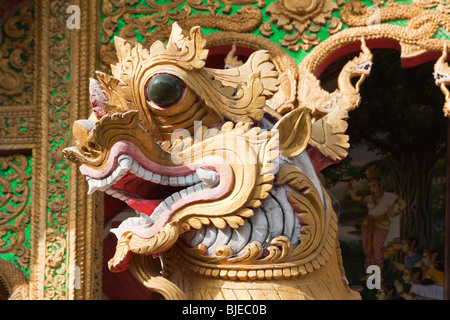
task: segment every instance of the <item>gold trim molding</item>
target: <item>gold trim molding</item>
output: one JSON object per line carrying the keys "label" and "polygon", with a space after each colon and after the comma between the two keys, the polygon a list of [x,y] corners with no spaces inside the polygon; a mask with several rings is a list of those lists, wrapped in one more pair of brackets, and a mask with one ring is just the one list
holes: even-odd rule
{"label": "gold trim molding", "polygon": [[33,41],[34,39],[33,32],[26,32],[33,29],[35,24],[33,14],[33,1],[28,1],[23,4],[18,12],[8,19],[0,28],[0,122],[0,150],[20,150],[31,149],[36,141],[36,133],[35,129],[36,112],[32,104],[33,95],[34,56]]}
{"label": "gold trim molding", "polygon": [[28,161],[27,157],[21,154],[6,156],[0,156],[0,171],[9,172],[6,177],[0,176],[0,185],[3,195],[0,199],[0,207],[3,209],[0,212],[0,234],[3,238],[0,238],[0,254],[12,253],[17,257],[17,262],[22,268],[27,269],[30,261],[30,249],[25,245],[26,237],[26,232],[25,230],[30,219],[30,210],[28,204],[30,193],[30,180],[31,176],[26,173],[28,166]]}
{"label": "gold trim molding", "polygon": [[[90,111],[89,94],[89,80],[97,66],[97,51],[99,20],[99,6],[96,0],[61,1],[43,0],[34,2],[36,25],[40,27],[35,29],[35,51],[34,106],[38,109],[37,122],[37,143],[32,147],[33,163],[33,185],[32,196],[30,293],[31,299],[99,299],[101,295],[101,237],[103,216],[98,196],[87,196],[86,184],[75,166],[65,163],[61,154],[62,148],[70,143],[67,134],[71,124],[80,117],[87,117]],[[79,5],[81,14],[81,29],[71,29],[66,28],[67,10],[68,5]],[[61,139],[62,145],[56,144]],[[64,172],[68,172],[68,176],[64,176]]]}

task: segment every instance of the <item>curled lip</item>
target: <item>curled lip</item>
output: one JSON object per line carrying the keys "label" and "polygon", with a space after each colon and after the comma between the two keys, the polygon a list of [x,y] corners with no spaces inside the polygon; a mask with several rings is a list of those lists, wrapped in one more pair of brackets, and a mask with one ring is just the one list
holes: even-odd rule
{"label": "curled lip", "polygon": [[[157,234],[177,211],[189,204],[199,202],[216,200],[226,195],[232,188],[233,179],[221,179],[221,177],[232,177],[231,167],[221,158],[217,156],[210,156],[203,158],[201,162],[195,162],[184,166],[172,167],[165,166],[155,163],[143,155],[133,143],[126,141],[119,141],[113,147],[106,164],[102,169],[96,169],[87,165],[81,165],[79,169],[89,183],[89,194],[98,190],[102,191],[125,202],[137,212],[139,216],[126,219],[118,228],[110,230],[119,238],[126,232],[130,231],[142,238],[149,238]],[[208,162],[208,167],[202,164]]]}

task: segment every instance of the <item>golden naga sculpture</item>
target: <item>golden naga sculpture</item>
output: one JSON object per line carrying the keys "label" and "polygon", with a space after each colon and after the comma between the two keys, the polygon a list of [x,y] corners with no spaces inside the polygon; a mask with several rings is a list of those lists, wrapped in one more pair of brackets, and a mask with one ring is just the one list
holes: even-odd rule
{"label": "golden naga sculpture", "polygon": [[167,45],[158,40],[148,49],[137,43],[134,47],[120,38],[115,39],[119,62],[112,66],[112,76],[101,73],[91,83],[91,100],[95,109],[90,119],[76,121],[72,129],[77,145],[64,150],[65,157],[78,164],[89,185],[89,192],[101,191],[120,199],[136,211],[136,216],[124,220],[114,231],[118,239],[115,255],[109,262],[110,271],[119,272],[129,268],[144,285],[170,299],[360,299],[360,295],[350,289],[345,277],[337,236],[337,221],[330,199],[318,180],[314,159],[328,157],[333,161],[345,155],[348,137],[344,134],[346,127],[346,107],[332,111],[313,123],[310,108],[301,106],[282,116],[266,106],[266,100],[274,96],[279,86],[278,75],[267,51],[256,51],[241,65],[227,69],[205,68],[205,60],[208,54],[200,27],[193,27],[187,37],[175,22]]}
{"label": "golden naga sculpture", "polygon": [[[308,106],[315,117],[323,116],[333,110],[341,109],[347,111],[353,110],[359,106],[361,98],[360,99],[359,89],[365,79],[370,73],[372,66],[373,55],[366,45],[364,38],[362,38],[362,50],[361,54],[345,64],[338,77],[338,88],[334,92],[330,93],[321,88],[320,81],[312,74],[304,69],[300,69],[300,73],[298,87],[298,98],[302,104]],[[352,78],[360,77],[354,86],[352,83]]]}
{"label": "golden naga sculpture", "polygon": [[447,47],[445,43],[444,47],[443,52],[441,56],[435,64],[434,69],[434,76],[436,85],[440,87],[441,91],[445,94],[445,103],[443,108],[443,112],[445,117],[450,117],[450,92],[447,86],[450,85],[450,68],[447,62],[446,63],[447,57]]}

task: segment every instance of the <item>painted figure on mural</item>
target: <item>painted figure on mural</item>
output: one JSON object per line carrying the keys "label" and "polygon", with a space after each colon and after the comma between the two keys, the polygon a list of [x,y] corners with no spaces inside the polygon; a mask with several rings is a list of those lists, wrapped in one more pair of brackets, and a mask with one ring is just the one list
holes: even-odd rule
{"label": "painted figure on mural", "polygon": [[412,237],[405,237],[402,241],[401,246],[401,250],[404,256],[404,261],[402,262],[394,261],[392,262],[395,268],[401,272],[403,272],[406,268],[411,267],[420,266],[423,256],[422,251],[418,247],[418,242],[416,238]]}
{"label": "painted figure on mural", "polygon": [[429,249],[425,249],[423,253],[422,266],[425,271],[425,278],[429,279],[438,285],[444,286],[444,274],[443,269],[438,258],[440,256],[436,250]]}
{"label": "painted figure on mural", "polygon": [[[394,285],[400,297],[404,298],[406,300],[442,300],[444,296],[444,287],[441,285],[426,277],[426,271],[419,267],[407,267],[402,274],[402,281],[398,280],[394,280]],[[403,283],[409,286],[409,290],[405,291]]]}
{"label": "painted figure on mural", "polygon": [[404,298],[400,297],[397,292],[397,288],[393,285],[382,285],[378,291],[376,295],[376,299],[379,300],[404,300]]}
{"label": "painted figure on mural", "polygon": [[357,195],[353,187],[352,180],[349,183],[349,194],[353,200],[367,205],[368,213],[362,222],[361,233],[364,249],[366,266],[371,265],[379,265],[382,269],[384,260],[394,249],[389,247],[400,238],[400,221],[401,213],[406,207],[406,202],[395,194],[391,192],[386,191],[384,185],[384,179],[378,174],[374,168],[367,169],[368,186],[370,194],[362,196]]}

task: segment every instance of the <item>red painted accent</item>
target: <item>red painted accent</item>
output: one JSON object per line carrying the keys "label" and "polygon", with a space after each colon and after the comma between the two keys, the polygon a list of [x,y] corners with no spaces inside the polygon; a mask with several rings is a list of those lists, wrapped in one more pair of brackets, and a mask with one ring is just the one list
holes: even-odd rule
{"label": "red painted accent", "polygon": [[129,198],[126,202],[130,207],[136,210],[149,216],[150,216],[159,204],[165,200],[163,199],[150,200],[142,199],[133,199]]}
{"label": "red painted accent", "polygon": [[331,159],[323,156],[316,148],[312,147],[308,147],[307,150],[308,154],[316,172],[317,173],[318,173],[330,165],[334,164],[338,162]]}
{"label": "red painted accent", "polygon": [[442,54],[442,52],[428,52],[413,58],[406,58],[402,59],[402,67],[405,68],[409,68],[416,67],[420,65],[431,61],[435,61],[439,59],[439,58]]}
{"label": "red painted accent", "polygon": [[105,193],[104,194],[104,223],[105,225],[119,212],[126,206],[126,203]]}

